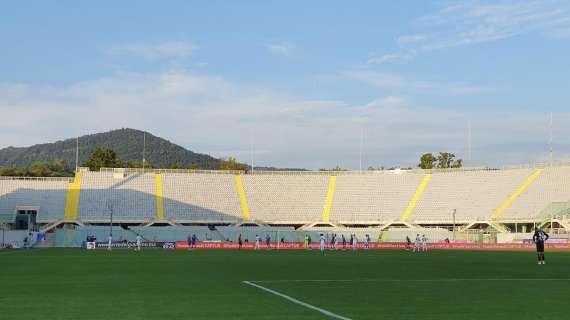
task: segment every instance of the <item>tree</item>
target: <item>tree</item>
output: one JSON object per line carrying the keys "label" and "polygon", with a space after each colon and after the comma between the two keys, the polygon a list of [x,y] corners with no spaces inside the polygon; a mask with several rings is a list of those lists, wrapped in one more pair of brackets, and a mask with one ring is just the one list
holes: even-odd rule
{"label": "tree", "polygon": [[219,168],[221,170],[239,170],[246,171],[248,168],[248,166],[244,164],[237,162],[235,158],[231,157],[230,157],[226,159],[220,159]]}
{"label": "tree", "polygon": [[455,160],[453,164],[452,163],[452,168],[461,168],[462,166],[462,159],[459,159]]}
{"label": "tree", "polygon": [[455,155],[453,153],[445,152],[440,152],[437,158],[438,162],[438,168],[460,168],[462,165],[462,159],[455,159]]}
{"label": "tree", "polygon": [[91,154],[90,158],[82,165],[93,171],[97,171],[101,168],[114,168],[123,167],[123,163],[117,156],[114,150],[110,149],[102,148],[98,148]]}
{"label": "tree", "polygon": [[176,162],[174,162],[170,164],[168,168],[171,169],[181,169],[181,166]]}
{"label": "tree", "polygon": [[26,168],[0,168],[0,176],[10,176],[33,177],[68,177],[73,176],[73,171],[67,167],[63,160],[57,160],[52,163],[45,161],[37,162]]}
{"label": "tree", "polygon": [[436,158],[433,153],[427,153],[423,154],[420,158],[420,162],[417,166],[423,169],[432,169],[437,167],[441,169],[452,168],[462,168],[462,159],[455,159],[455,154],[447,152],[439,152]]}
{"label": "tree", "polygon": [[318,170],[320,171],[347,171],[347,169],[341,168],[338,164],[336,167],[332,168],[328,169],[330,168],[322,168]]}
{"label": "tree", "polygon": [[437,160],[439,160],[431,153],[426,153],[421,156],[419,165],[417,166],[423,169],[433,169]]}
{"label": "tree", "polygon": [[[138,160],[135,160],[125,163],[125,165],[128,168],[143,168],[142,163],[142,162]],[[145,158],[144,165],[145,163],[144,168],[150,168],[148,169],[154,168],[152,164],[147,160]]]}
{"label": "tree", "polygon": [[30,176],[41,177],[45,177],[49,176],[49,172],[51,171],[49,167],[49,163],[47,162],[35,162],[28,170]]}
{"label": "tree", "polygon": [[195,163],[192,163],[189,167],[189,168],[187,169],[196,170],[200,169],[199,165]]}

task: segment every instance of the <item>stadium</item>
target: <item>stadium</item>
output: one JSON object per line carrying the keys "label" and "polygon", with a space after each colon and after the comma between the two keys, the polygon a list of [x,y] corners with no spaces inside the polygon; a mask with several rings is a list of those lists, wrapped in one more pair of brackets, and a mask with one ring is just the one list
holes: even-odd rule
{"label": "stadium", "polygon": [[[533,314],[512,298],[530,294],[528,284],[534,282],[559,293],[561,298],[549,298],[540,303],[545,307],[560,304],[552,313],[563,312],[568,278],[564,266],[568,261],[568,213],[570,166],[563,164],[495,169],[475,168],[421,170],[345,171],[334,172],[218,171],[112,168],[96,171],[80,168],[73,179],[4,177],[0,179],[0,212],[3,223],[3,247],[25,248],[0,254],[6,269],[20,274],[3,280],[13,290],[18,282],[34,281],[29,286],[52,292],[54,279],[46,273],[81,283],[94,291],[95,305],[103,303],[99,290],[118,289],[117,299],[122,301],[95,318],[162,318],[158,305],[167,304],[170,318],[293,318],[374,319],[380,314],[396,319],[414,318],[425,312],[437,311],[433,319],[462,317],[478,319],[480,310],[473,300],[486,305],[485,317],[495,319]],[[85,300],[90,295],[73,291],[43,296],[39,300],[50,305],[42,307],[4,307],[9,319],[44,312],[66,312],[61,318],[73,318],[89,314]],[[551,235],[547,245],[552,264],[546,272],[537,275],[532,250],[532,231],[541,227]],[[411,253],[406,240],[420,234],[428,239],[428,252]],[[173,290],[175,295],[185,295],[186,290],[192,291],[187,309],[154,290]],[[464,285],[470,288],[464,299],[450,303],[442,303],[461,291]],[[70,312],[63,311],[58,299],[75,301]],[[337,301],[336,294],[323,294],[322,290],[343,292],[351,297]],[[248,308],[238,307],[233,296],[248,300]],[[326,240],[325,255],[318,253],[321,234]],[[23,289],[5,299],[9,302],[30,291]],[[86,254],[87,241],[94,242],[95,254]],[[143,238],[142,251],[135,252],[137,237]],[[197,296],[194,290],[212,296],[213,301]],[[144,292],[125,291],[120,288],[123,284]],[[258,235],[261,239],[260,250],[253,250]],[[333,246],[332,234],[344,239]],[[229,289],[231,297],[217,296]],[[108,276],[118,282],[105,285]],[[433,294],[434,286],[446,293]],[[403,307],[410,309],[407,315],[400,314]],[[42,269],[25,267],[31,262]],[[403,295],[416,302],[401,301]],[[189,243],[192,236],[197,236],[197,243]],[[238,237],[242,237],[244,244],[238,246]],[[352,236],[360,242],[352,245]]]}
{"label": "stadium", "polygon": [[570,0],[286,1],[6,1],[0,5],[0,320],[213,320],[320,319],[355,320],[483,320],[566,320],[570,313],[570,125],[568,74],[570,67]]}
{"label": "stadium", "polygon": [[245,239],[252,241],[256,234],[270,233],[273,239],[283,239],[287,242],[299,242],[304,233],[312,233],[313,239],[318,239],[318,234],[340,231],[358,235],[362,239],[366,233],[379,242],[403,241],[406,235],[413,236],[416,229],[427,234],[432,241],[461,240],[483,243],[522,242],[524,238],[515,238],[520,234],[529,233],[537,227],[550,229],[553,234],[567,234],[570,186],[566,182],[570,177],[569,164],[523,166],[498,169],[474,168],[424,170],[340,171],[336,172],[308,171],[287,172],[279,171],[255,171],[251,172],[115,168],[102,168],[97,173],[81,167],[73,178],[44,178],[2,177],[0,206],[2,222],[12,229],[28,229],[46,234],[45,246],[80,246],[87,233],[105,241],[112,225],[120,225],[113,236],[132,242],[137,233],[149,240],[156,238],[163,242],[184,241],[189,233],[197,233],[199,239],[214,241],[237,241],[237,233],[242,229]]}

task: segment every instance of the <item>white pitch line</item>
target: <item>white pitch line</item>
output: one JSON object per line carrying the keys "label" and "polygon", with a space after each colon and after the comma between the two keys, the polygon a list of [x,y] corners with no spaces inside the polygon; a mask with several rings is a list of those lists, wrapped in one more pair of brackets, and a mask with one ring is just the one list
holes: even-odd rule
{"label": "white pitch line", "polygon": [[261,283],[284,283],[307,282],[450,282],[473,281],[543,281],[570,281],[570,278],[448,278],[446,279],[304,279],[282,280],[257,280],[254,282]]}
{"label": "white pitch line", "polygon": [[267,292],[285,299],[296,304],[300,305],[304,307],[318,312],[328,316],[335,319],[346,320],[351,320],[351,319],[331,312],[309,304],[301,301],[292,297],[260,285],[254,283],[250,281],[243,281],[243,283],[248,285],[262,290]]}

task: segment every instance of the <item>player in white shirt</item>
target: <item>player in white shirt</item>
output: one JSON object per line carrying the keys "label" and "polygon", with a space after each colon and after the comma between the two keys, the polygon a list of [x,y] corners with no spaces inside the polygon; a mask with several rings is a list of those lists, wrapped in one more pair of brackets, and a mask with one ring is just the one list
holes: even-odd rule
{"label": "player in white shirt", "polygon": [[255,250],[259,250],[260,246],[260,238],[257,234],[255,237]]}
{"label": "player in white shirt", "polygon": [[426,234],[423,234],[421,240],[422,247],[422,251],[425,252],[428,250],[427,243],[428,239],[427,238],[425,235]]}
{"label": "player in white shirt", "polygon": [[357,239],[355,234],[353,234],[352,239],[352,249],[355,250],[357,249]]}
{"label": "player in white shirt", "polygon": [[142,237],[139,235],[137,235],[136,240],[136,251],[141,251],[142,243]]}
{"label": "player in white shirt", "polygon": [[326,242],[325,238],[323,234],[320,234],[320,250],[323,254],[324,253],[325,247],[326,246]]}
{"label": "player in white shirt", "polygon": [[112,249],[112,235],[109,235],[108,240],[108,251],[111,251]]}
{"label": "player in white shirt", "polygon": [[419,252],[420,250],[420,245],[421,241],[420,234],[417,234],[415,240],[413,251],[414,252]]}

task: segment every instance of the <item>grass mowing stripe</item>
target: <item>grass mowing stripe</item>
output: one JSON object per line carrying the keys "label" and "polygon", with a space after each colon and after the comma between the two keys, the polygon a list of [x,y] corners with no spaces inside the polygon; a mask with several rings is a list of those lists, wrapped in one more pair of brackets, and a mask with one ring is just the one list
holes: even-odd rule
{"label": "grass mowing stripe", "polygon": [[311,309],[335,319],[346,320],[351,320],[351,319],[331,312],[309,304],[301,301],[292,297],[276,291],[249,281],[243,281],[243,283],[248,285],[262,290],[272,294],[283,298],[289,301],[302,306],[306,308]]}

